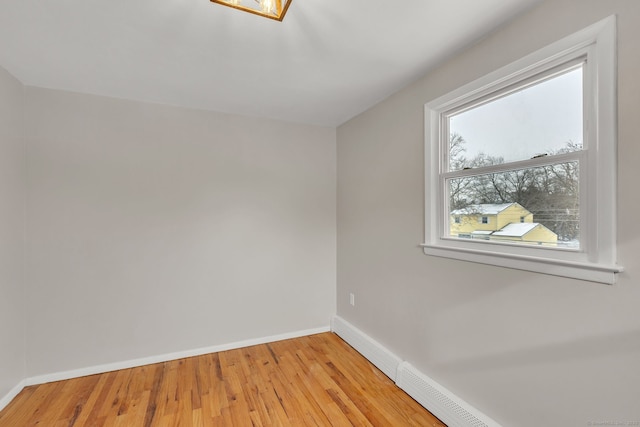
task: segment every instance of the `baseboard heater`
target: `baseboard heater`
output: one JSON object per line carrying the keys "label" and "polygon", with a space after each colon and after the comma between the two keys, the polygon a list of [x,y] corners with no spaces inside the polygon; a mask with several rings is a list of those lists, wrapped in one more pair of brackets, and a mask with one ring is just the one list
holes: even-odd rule
{"label": "baseboard heater", "polygon": [[397,384],[404,391],[443,422],[449,427],[502,427],[493,420],[449,391],[432,379],[418,370],[409,363],[396,356],[382,345],[340,317],[334,317],[332,324],[332,330],[359,352]]}

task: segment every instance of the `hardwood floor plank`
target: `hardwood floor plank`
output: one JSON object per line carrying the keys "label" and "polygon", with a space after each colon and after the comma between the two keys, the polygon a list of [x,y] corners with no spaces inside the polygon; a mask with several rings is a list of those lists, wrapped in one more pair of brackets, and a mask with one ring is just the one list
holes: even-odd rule
{"label": "hardwood floor plank", "polygon": [[35,426],[58,427],[193,427],[226,426],[273,427],[327,426],[424,426],[447,427],[401,390],[387,377],[332,332],[189,358],[25,388],[0,414],[0,427],[30,427]]}

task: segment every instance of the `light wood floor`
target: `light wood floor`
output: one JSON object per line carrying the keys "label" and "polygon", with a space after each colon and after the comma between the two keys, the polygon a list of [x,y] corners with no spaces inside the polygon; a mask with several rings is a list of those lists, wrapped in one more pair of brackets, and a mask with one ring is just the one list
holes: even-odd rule
{"label": "light wood floor", "polygon": [[74,379],[27,387],[0,413],[0,427],[42,426],[46,427],[95,426],[235,426],[446,426],[403,392],[388,378],[332,332],[300,338]]}

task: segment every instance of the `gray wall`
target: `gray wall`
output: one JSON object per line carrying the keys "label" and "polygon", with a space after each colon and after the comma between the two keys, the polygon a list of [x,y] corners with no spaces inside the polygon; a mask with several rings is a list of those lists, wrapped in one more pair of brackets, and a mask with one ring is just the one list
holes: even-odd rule
{"label": "gray wall", "polygon": [[336,239],[335,235],[336,165],[335,129],[294,124],[28,87],[26,91],[28,160],[28,271],[27,370],[31,376],[324,327],[335,311]]}
{"label": "gray wall", "polygon": [[25,149],[23,137],[23,85],[0,67],[0,344],[0,399],[4,396],[23,379],[25,372],[25,336],[24,267],[25,211],[26,193],[25,189],[26,165]]}
{"label": "gray wall", "polygon": [[[465,400],[506,426],[586,426],[588,421],[640,421],[640,315],[640,271],[636,256],[640,251],[639,202],[638,194],[640,147],[640,88],[640,56],[638,48],[640,37],[640,1],[548,0],[443,64],[419,81],[338,128],[338,314]],[[627,268],[616,285],[612,286],[426,256],[418,246],[424,235],[423,155],[424,151],[423,109],[424,103],[612,14],[618,14],[619,118],[619,263]],[[349,306],[349,292],[355,293],[356,307]]]}

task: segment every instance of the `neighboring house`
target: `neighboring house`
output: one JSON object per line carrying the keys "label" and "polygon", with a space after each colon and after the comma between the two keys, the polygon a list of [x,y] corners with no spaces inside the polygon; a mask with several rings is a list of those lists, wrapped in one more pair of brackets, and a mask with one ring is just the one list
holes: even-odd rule
{"label": "neighboring house", "polygon": [[533,214],[518,203],[507,203],[505,204],[486,204],[470,205],[465,208],[452,211],[450,215],[450,235],[457,237],[499,241],[520,242],[534,244],[557,245],[557,234],[552,231],[542,224],[533,222]]}

